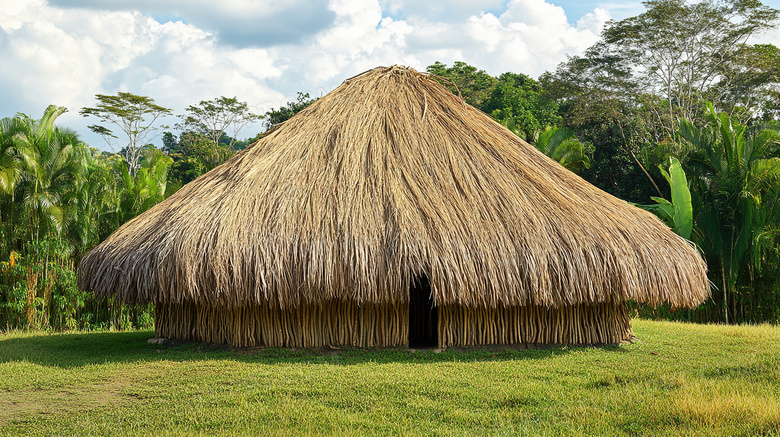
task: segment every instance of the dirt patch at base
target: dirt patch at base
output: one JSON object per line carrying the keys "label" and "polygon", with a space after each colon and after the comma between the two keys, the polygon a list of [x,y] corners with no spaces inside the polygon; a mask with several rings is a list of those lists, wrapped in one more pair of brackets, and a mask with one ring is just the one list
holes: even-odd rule
{"label": "dirt patch at base", "polygon": [[5,425],[13,421],[22,420],[31,416],[48,416],[61,413],[88,410],[107,405],[117,405],[129,403],[131,399],[122,395],[116,387],[108,384],[86,386],[69,388],[59,388],[36,390],[8,391],[0,392],[0,425]]}

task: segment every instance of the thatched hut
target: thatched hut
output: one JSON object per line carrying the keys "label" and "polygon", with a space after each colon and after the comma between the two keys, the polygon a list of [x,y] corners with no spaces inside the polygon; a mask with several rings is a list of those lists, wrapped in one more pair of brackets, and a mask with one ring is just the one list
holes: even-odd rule
{"label": "thatched hut", "polygon": [[600,190],[565,169],[424,74],[406,67],[377,68],[352,78],[230,160],[187,185],[171,197],[123,226],[82,259],[79,268],[80,288],[127,303],[156,303],[156,336],[246,346],[316,347],[326,345],[380,346],[539,343],[615,343],[630,338],[632,332],[626,306],[628,300],[679,307],[695,307],[709,294],[705,263],[691,244],[673,233],[656,217]]}

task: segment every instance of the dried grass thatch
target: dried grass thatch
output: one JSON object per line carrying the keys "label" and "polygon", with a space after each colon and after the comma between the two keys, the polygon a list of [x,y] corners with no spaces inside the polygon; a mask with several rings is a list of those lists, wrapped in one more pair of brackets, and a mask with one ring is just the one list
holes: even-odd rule
{"label": "dried grass thatch", "polygon": [[598,189],[546,157],[479,110],[474,109],[426,75],[405,67],[376,68],[349,80],[249,148],[128,223],[83,258],[78,270],[80,288],[131,303],[155,301],[163,305],[211,306],[229,309],[257,305],[286,311],[336,301],[383,306],[407,302],[411,279],[426,274],[437,306],[495,309],[526,306],[557,308],[581,305],[617,305],[631,299],[655,305],[666,301],[675,307],[693,307],[709,295],[705,263],[692,245],[672,232],[656,217]]}
{"label": "dried grass thatch", "polygon": [[[193,303],[156,305],[155,329],[157,337],[184,339],[246,347],[285,347],[308,348],[339,345],[362,347],[394,347],[407,345],[410,338],[409,306],[395,304],[359,305],[352,301],[331,300],[292,308],[279,309],[264,305],[252,305],[230,308]],[[523,343],[615,344],[632,339],[632,331],[626,306],[622,304],[598,304],[545,308],[533,305],[491,308],[470,308],[462,306],[445,306],[440,308],[436,339],[438,347]]]}

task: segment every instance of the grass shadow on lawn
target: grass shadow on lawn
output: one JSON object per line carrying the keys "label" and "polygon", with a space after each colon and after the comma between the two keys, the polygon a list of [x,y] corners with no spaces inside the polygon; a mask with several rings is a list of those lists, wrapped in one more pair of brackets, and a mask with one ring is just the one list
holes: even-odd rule
{"label": "grass shadow on lawn", "polygon": [[[493,346],[481,348],[462,348],[450,349],[435,353],[431,350],[416,350],[401,348],[384,348],[370,349],[348,348],[335,350],[325,349],[239,348],[199,343],[187,343],[177,346],[163,346],[150,344],[146,341],[154,335],[151,331],[116,332],[15,334],[0,334],[0,363],[24,361],[46,366],[71,368],[104,363],[209,360],[226,360],[272,364],[283,363],[328,363],[346,365],[370,362],[383,363],[404,363],[527,360],[542,359],[566,354],[579,347],[563,346],[523,349],[517,346]],[[604,350],[620,353],[627,352],[626,348],[617,346],[601,346]]]}

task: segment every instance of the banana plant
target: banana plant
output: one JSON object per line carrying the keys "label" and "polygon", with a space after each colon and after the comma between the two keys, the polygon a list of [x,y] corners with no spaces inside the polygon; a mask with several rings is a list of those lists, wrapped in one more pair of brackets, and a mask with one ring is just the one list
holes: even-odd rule
{"label": "banana plant", "polygon": [[113,167],[121,182],[115,215],[116,228],[165,199],[168,172],[173,160],[158,149],[147,148],[143,152],[141,164],[135,176],[131,174],[127,162],[121,157],[117,157]]}
{"label": "banana plant", "polygon": [[659,169],[671,187],[671,201],[660,197],[650,197],[657,203],[653,205],[640,205],[641,207],[654,213],[660,218],[676,233],[686,239],[690,239],[693,226],[693,210],[690,190],[688,186],[688,182],[684,171],[678,159],[671,157],[668,172],[659,165]]}

